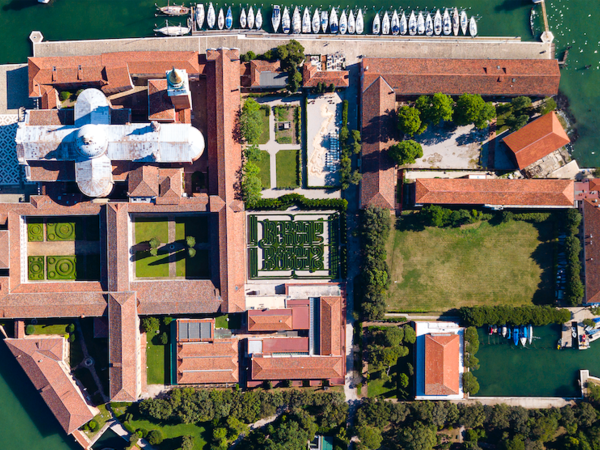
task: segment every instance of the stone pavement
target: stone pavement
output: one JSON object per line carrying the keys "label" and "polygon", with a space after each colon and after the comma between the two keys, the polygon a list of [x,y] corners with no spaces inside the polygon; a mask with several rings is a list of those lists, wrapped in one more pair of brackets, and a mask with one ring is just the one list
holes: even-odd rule
{"label": "stone pavement", "polygon": [[27,255],[44,256],[78,255],[99,254],[99,243],[92,241],[47,241],[43,242],[27,242]]}

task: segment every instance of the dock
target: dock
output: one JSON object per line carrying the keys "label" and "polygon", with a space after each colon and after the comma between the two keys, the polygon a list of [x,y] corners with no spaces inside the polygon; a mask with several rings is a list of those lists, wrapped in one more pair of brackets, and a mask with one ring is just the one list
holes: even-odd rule
{"label": "dock", "polygon": [[561,349],[568,348],[572,348],[574,339],[572,335],[572,326],[577,322],[568,322],[563,324],[561,330]]}

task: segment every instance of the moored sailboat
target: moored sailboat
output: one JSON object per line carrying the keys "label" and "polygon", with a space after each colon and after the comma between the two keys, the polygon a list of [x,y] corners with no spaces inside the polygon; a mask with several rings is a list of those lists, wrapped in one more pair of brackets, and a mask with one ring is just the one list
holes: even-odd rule
{"label": "moored sailboat", "polygon": [[261,8],[259,7],[257,12],[255,21],[256,29],[260,30],[261,29],[262,29],[263,20]]}
{"label": "moored sailboat", "polygon": [[348,33],[350,34],[354,34],[356,30],[356,23],[354,15],[353,10],[350,10],[348,17]]}
{"label": "moored sailboat", "polygon": [[208,9],[207,16],[207,24],[210,29],[214,28],[215,24],[215,11],[212,2],[211,2]]}
{"label": "moored sailboat", "polygon": [[407,31],[408,28],[406,16],[404,12],[404,10],[400,19],[400,23],[399,25],[400,29],[400,33],[401,35],[405,35]]}
{"label": "moored sailboat", "polygon": [[519,339],[519,327],[517,326],[515,326],[513,330],[513,341],[516,347],[517,345],[518,347]]}
{"label": "moored sailboat", "polygon": [[292,18],[292,33],[297,34],[301,32],[301,16],[298,7],[295,7]]}
{"label": "moored sailboat", "polygon": [[442,31],[442,16],[439,9],[436,12],[434,20],[434,29],[435,35],[440,35]]}
{"label": "moored sailboat", "polygon": [[228,7],[227,14],[225,20],[225,25],[228,30],[229,30],[232,28],[233,22],[233,18],[232,14],[231,9],[232,8]]}
{"label": "moored sailboat", "polygon": [[205,15],[204,4],[197,4],[196,7],[195,12],[195,16],[196,26],[198,30],[202,29],[202,28],[204,21]]}
{"label": "moored sailboat", "polygon": [[357,14],[356,21],[356,34],[362,34],[364,30],[364,23],[362,9],[359,9]]}
{"label": "moored sailboat", "polygon": [[389,16],[387,10],[384,14],[382,21],[381,32],[382,30],[382,35],[386,35],[389,34],[390,30],[390,21]]}
{"label": "moored sailboat", "polygon": [[520,333],[521,335],[520,341],[523,346],[526,346],[528,335],[528,326],[523,326],[521,329]]}
{"label": "moored sailboat", "polygon": [[222,8],[220,8],[217,20],[217,25],[220,30],[221,30],[224,28],[225,22],[225,17],[224,12]]}
{"label": "moored sailboat", "polygon": [[531,324],[528,327],[528,341],[530,345],[532,344],[533,336],[533,328]]}
{"label": "moored sailboat", "polygon": [[310,11],[308,7],[305,7],[303,14],[302,25],[302,33],[307,34],[311,33],[311,20]]}
{"label": "moored sailboat", "polygon": [[460,15],[460,24],[463,35],[466,35],[468,30],[468,18],[466,12],[463,10]]}
{"label": "moored sailboat", "polygon": [[391,30],[393,35],[398,35],[400,31],[399,20],[399,18],[396,10],[394,10],[391,21]]}
{"label": "moored sailboat", "polygon": [[452,17],[452,23],[453,33],[456,37],[459,33],[460,27],[460,20],[458,11],[456,7],[455,6]]}
{"label": "moored sailboat", "polygon": [[324,9],[321,13],[321,28],[323,33],[326,33],[328,28],[329,20],[329,18],[328,11]]}
{"label": "moored sailboat", "polygon": [[320,12],[318,8],[316,8],[312,19],[312,31],[314,34],[318,34],[320,29]]}
{"label": "moored sailboat", "polygon": [[192,27],[183,27],[181,24],[176,26],[169,25],[167,20],[165,26],[165,27],[154,29],[154,32],[162,34],[166,36],[183,36],[189,33]]}
{"label": "moored sailboat", "polygon": [[290,23],[289,9],[286,7],[284,7],[284,11],[281,20],[282,30],[285,34],[289,34],[291,30]]}
{"label": "moored sailboat", "polygon": [[428,36],[432,36],[434,32],[433,21],[430,13],[428,13],[426,18],[425,27],[425,34]]}
{"label": "moored sailboat", "polygon": [[477,29],[477,25],[475,17],[471,17],[469,25],[469,31],[471,36],[474,37],[476,36],[478,31]]}
{"label": "moored sailboat", "polygon": [[452,30],[452,26],[450,16],[447,9],[446,9],[443,16],[443,32],[446,36],[451,34]]}
{"label": "moored sailboat", "polygon": [[240,26],[242,29],[246,28],[247,22],[247,18],[246,13],[244,8],[241,9],[241,10],[239,22],[240,22]]}
{"label": "moored sailboat", "polygon": [[381,23],[380,20],[379,12],[375,15],[372,28],[372,32],[374,35],[378,35],[380,32]]}
{"label": "moored sailboat", "polygon": [[250,30],[254,28],[255,19],[254,12],[252,6],[250,6],[247,16],[247,23],[248,27]]}
{"label": "moored sailboat", "polygon": [[163,7],[159,7],[155,3],[155,5],[160,13],[170,16],[179,16],[186,15],[190,13],[190,8],[182,5],[170,5],[170,1],[168,1],[168,5]]}
{"label": "moored sailboat", "polygon": [[331,9],[329,24],[330,32],[334,34],[338,33],[339,29],[339,25],[336,8],[335,7]]}
{"label": "moored sailboat", "polygon": [[417,20],[417,33],[420,35],[424,34],[425,28],[425,24],[424,17],[422,12],[419,12]]}
{"label": "moored sailboat", "polygon": [[347,16],[345,10],[343,10],[341,16],[340,15],[339,26],[339,31],[342,35],[346,34],[347,30]]}
{"label": "moored sailboat", "polygon": [[279,5],[275,5],[273,9],[272,16],[271,21],[272,19],[272,26],[275,33],[277,33],[281,22],[281,10]]}
{"label": "moored sailboat", "polygon": [[411,11],[408,24],[409,34],[412,35],[416,35],[417,31],[417,21],[415,16],[414,11]]}

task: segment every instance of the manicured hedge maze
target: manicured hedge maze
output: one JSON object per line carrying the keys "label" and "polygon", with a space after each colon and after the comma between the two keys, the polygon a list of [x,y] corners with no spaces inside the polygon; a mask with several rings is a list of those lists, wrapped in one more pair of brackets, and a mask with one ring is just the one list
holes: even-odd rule
{"label": "manicured hedge maze", "polygon": [[76,271],[76,256],[47,256],[47,280],[74,280],[77,278]]}
{"label": "manicured hedge maze", "polygon": [[47,241],[75,241],[75,222],[60,222],[48,221],[46,225],[47,231]]}
{"label": "manicured hedge maze", "polygon": [[44,256],[28,256],[28,279],[31,281],[39,281],[45,279],[44,274]]}

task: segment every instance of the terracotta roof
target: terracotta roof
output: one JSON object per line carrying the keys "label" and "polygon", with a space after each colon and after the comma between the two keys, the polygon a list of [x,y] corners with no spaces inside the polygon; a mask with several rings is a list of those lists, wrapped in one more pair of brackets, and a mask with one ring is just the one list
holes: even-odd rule
{"label": "terracotta roof", "polygon": [[556,113],[553,111],[528,124],[519,130],[502,139],[512,152],[519,168],[522,169],[532,164],[556,150],[571,142],[559,121]]}
{"label": "terracotta roof", "polygon": [[274,331],[293,330],[293,318],[291,309],[273,309],[269,310],[248,310],[247,315],[248,331],[252,332],[261,331]]}
{"label": "terracotta roof", "polygon": [[416,179],[416,204],[448,204],[466,205],[475,204],[480,205],[511,206],[520,207],[527,206],[538,207],[542,206],[551,207],[574,207],[574,187],[573,180],[531,179]]}
{"label": "terracotta roof", "polygon": [[168,84],[166,79],[153,79],[148,81],[148,119],[152,121],[169,122],[177,122],[177,115],[170,97],[168,96],[167,85]]}
{"label": "terracotta roof", "polygon": [[343,354],[343,348],[341,336],[344,331],[342,327],[342,312],[341,305],[343,300],[339,297],[322,297],[320,300],[320,329],[321,337],[320,354],[330,356],[339,356]]}
{"label": "terracotta roof", "polygon": [[262,339],[262,354],[283,353],[309,353],[309,341],[308,337],[282,337],[280,338],[266,338]]}
{"label": "terracotta roof", "polygon": [[158,185],[159,179],[159,169],[155,166],[144,165],[129,173],[128,182],[128,195],[131,197],[157,197],[159,194],[159,189]]}
{"label": "terracotta roof", "polygon": [[238,341],[235,337],[231,339],[216,339],[211,342],[204,342],[184,343],[177,345],[177,384],[226,383],[234,383],[239,381],[238,356]]}
{"label": "terracotta roof", "polygon": [[94,417],[92,410],[87,404],[78,388],[67,372],[69,368],[64,362],[63,358],[65,339],[53,337],[42,337],[38,338],[12,339],[5,340],[8,347],[67,434],[71,434]]}
{"label": "terracotta roof", "polygon": [[174,169],[159,169],[159,197],[162,199],[168,199],[177,204],[182,195],[182,177],[183,169],[179,168]]}
{"label": "terracotta roof", "polygon": [[302,76],[303,74],[303,87],[316,87],[320,82],[325,84],[328,88],[333,83],[336,88],[349,86],[349,72],[347,71],[336,70],[326,71],[319,71],[316,66],[306,62],[303,66]]}
{"label": "terracotta roof", "polygon": [[596,237],[600,237],[600,210],[598,207],[598,203],[594,203],[587,199],[582,202],[583,208],[584,234],[585,238],[584,242],[585,278],[585,302],[589,304],[592,303],[600,303],[600,245],[592,244]]}
{"label": "terracotta roof", "polygon": [[0,230],[0,269],[8,269],[10,266],[10,235],[8,230]]}
{"label": "terracotta roof", "polygon": [[253,356],[252,361],[251,378],[254,380],[275,380],[298,379],[325,379],[336,378],[345,376],[344,357],[311,356],[285,357],[273,357]]}
{"label": "terracotta roof", "polygon": [[385,150],[396,142],[394,138],[396,134],[394,123],[394,118],[396,102],[394,91],[383,78],[379,77],[367,87],[363,84],[365,89],[362,95],[362,155],[361,162],[362,180],[360,186],[360,207],[365,208],[371,205],[389,209],[395,209],[395,188],[396,174],[395,165]]}
{"label": "terracotta roof", "polygon": [[460,336],[456,334],[442,335],[435,335],[429,334],[425,336],[425,395],[455,395],[459,394],[459,380]]}
{"label": "terracotta roof", "polygon": [[395,91],[397,95],[429,95],[440,92],[452,95],[460,95],[467,93],[488,96],[552,96],[558,93],[560,74],[558,61],[554,59],[515,59],[511,60],[404,58],[363,58],[361,63],[364,89],[374,82],[379,76],[383,76]]}
{"label": "terracotta roof", "polygon": [[[304,301],[288,301],[286,305],[292,309],[292,316],[293,322],[292,326],[294,330],[308,330],[310,327],[310,313],[309,304],[308,300]],[[304,302],[306,303],[299,303]]]}
{"label": "terracotta roof", "polygon": [[589,190],[592,191],[600,191],[600,178],[594,178],[589,180]]}
{"label": "terracotta roof", "polygon": [[260,60],[253,60],[246,63],[242,63],[240,68],[241,84],[246,87],[253,87],[258,88],[263,87],[271,87],[270,83],[268,86],[263,82],[261,85],[261,73],[270,73],[277,77],[285,78],[284,86],[287,81],[287,74],[282,71],[279,59],[273,62]]}

